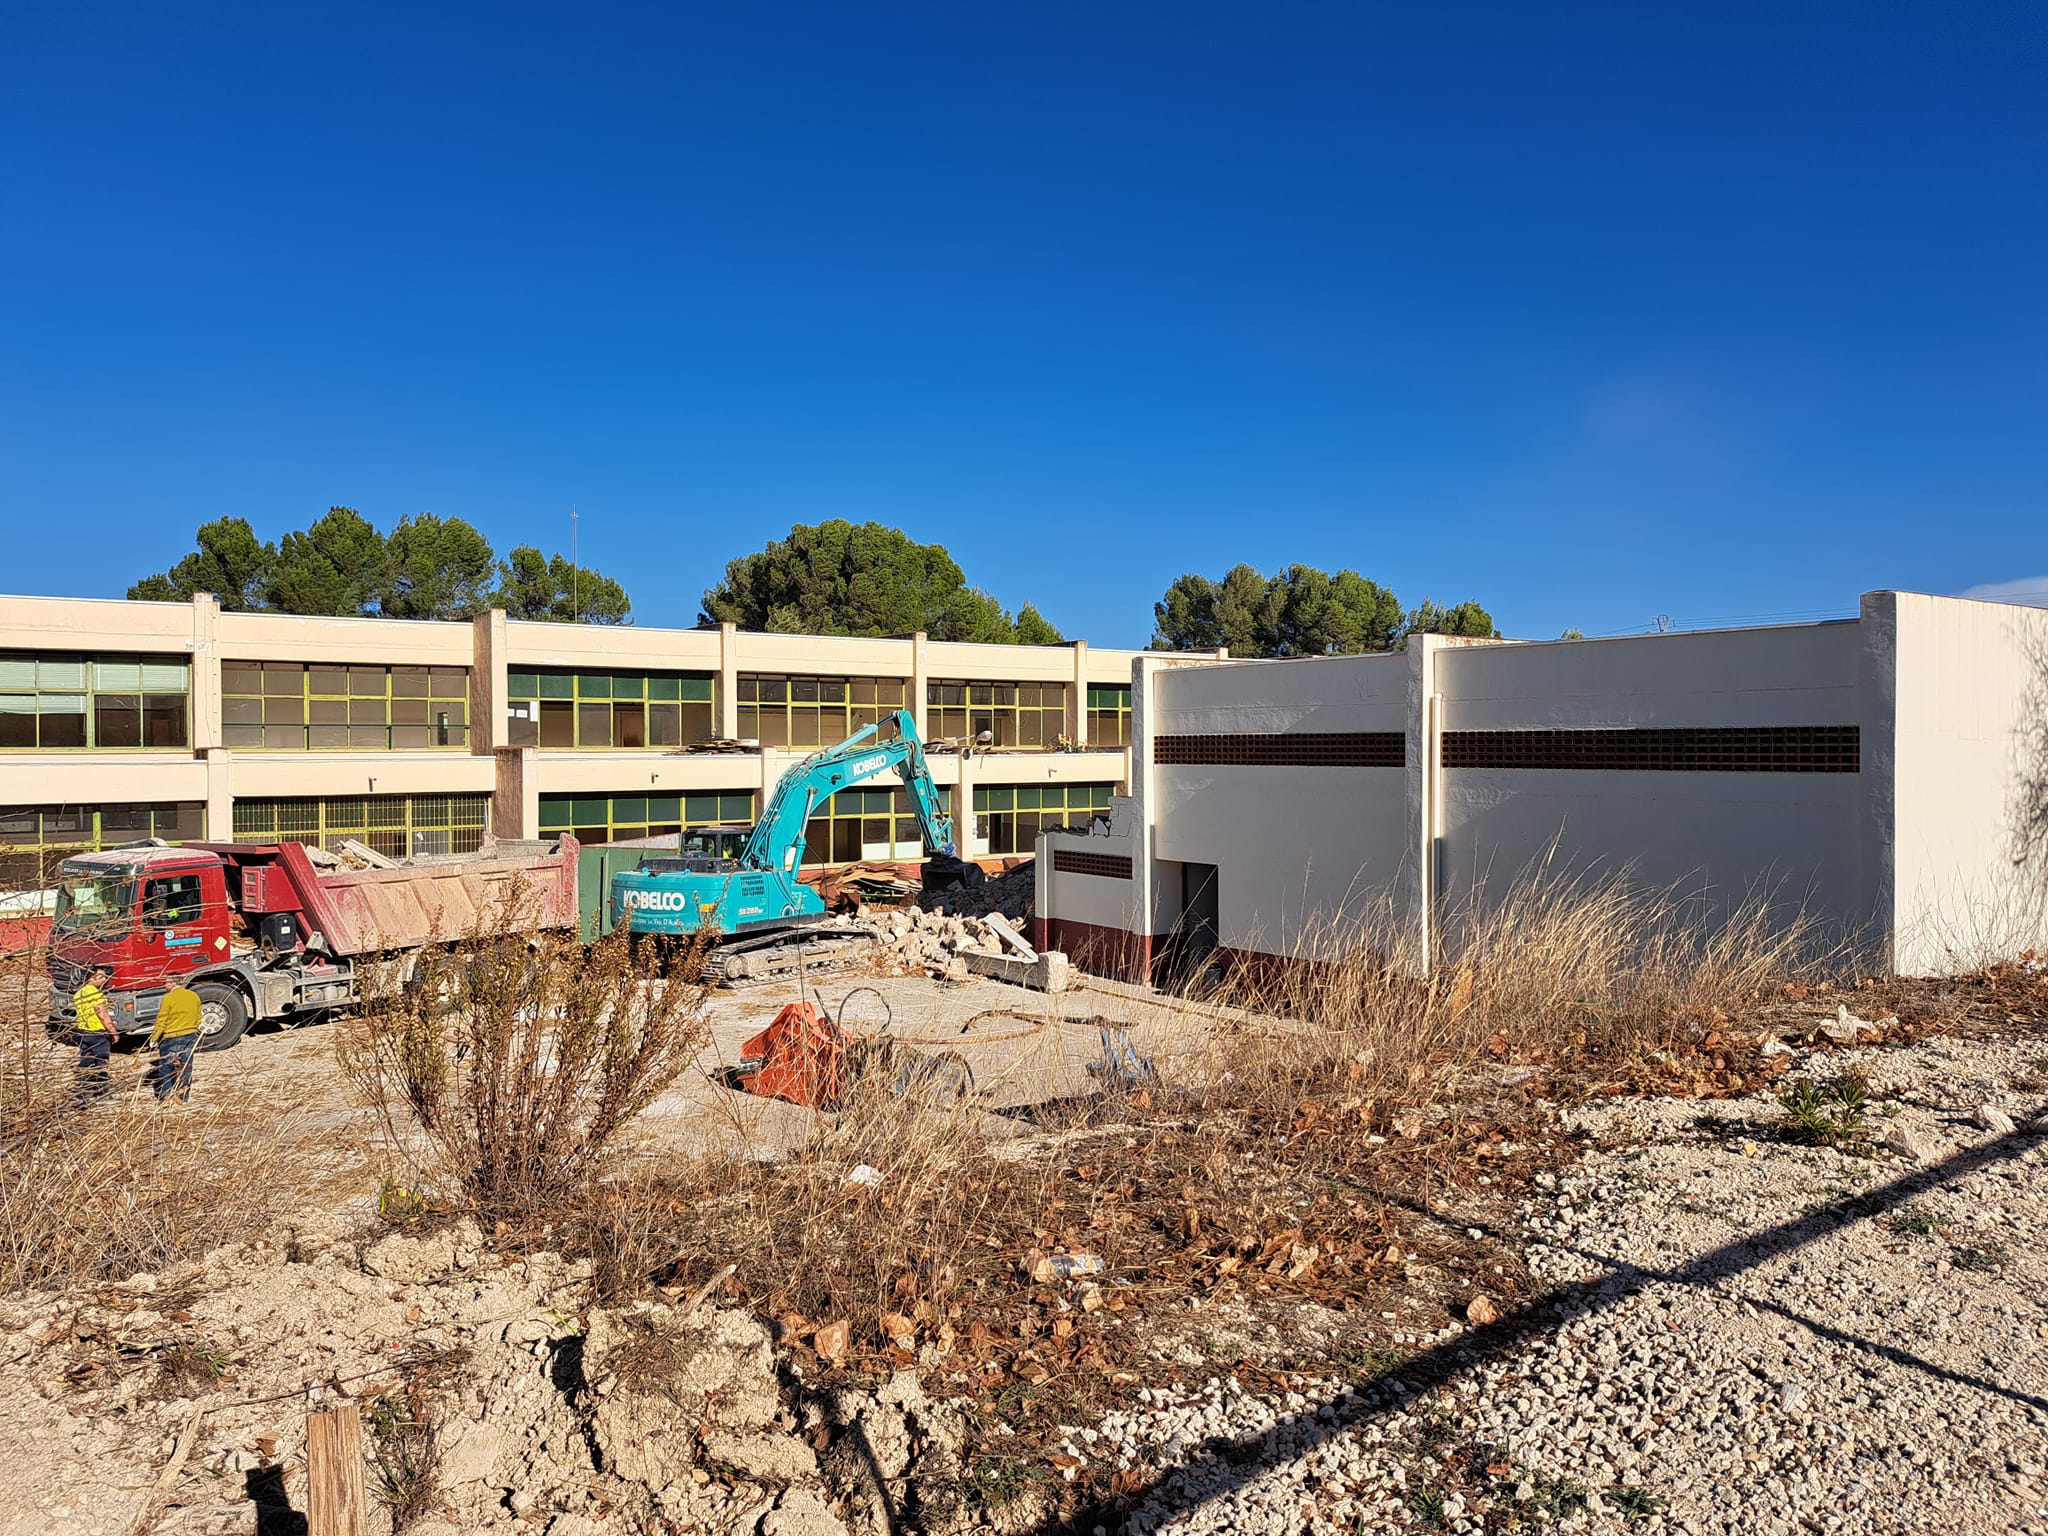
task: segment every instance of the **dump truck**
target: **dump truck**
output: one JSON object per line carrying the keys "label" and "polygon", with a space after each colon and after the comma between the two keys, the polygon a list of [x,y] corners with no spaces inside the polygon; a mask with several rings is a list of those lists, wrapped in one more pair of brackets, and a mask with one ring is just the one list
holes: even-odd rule
{"label": "dump truck", "polygon": [[358,1002],[368,988],[405,977],[420,950],[471,936],[486,919],[497,932],[575,928],[578,843],[565,836],[556,842],[490,843],[480,852],[357,869],[321,866],[303,844],[143,843],[73,857],[60,864],[48,953],[53,1021],[72,1024],[71,994],[95,966],[106,965],[116,1032],[124,1035],[148,1032],[167,990],[182,983],[197,991],[203,1008],[199,1050],[226,1049],[257,1021],[303,1022]]}

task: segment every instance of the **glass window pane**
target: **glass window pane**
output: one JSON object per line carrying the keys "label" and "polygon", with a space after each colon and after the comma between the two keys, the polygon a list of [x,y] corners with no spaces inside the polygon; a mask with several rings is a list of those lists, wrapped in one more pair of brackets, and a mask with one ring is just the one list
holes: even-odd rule
{"label": "glass window pane", "polygon": [[779,747],[789,745],[788,711],[781,708],[762,708],[760,712],[758,736],[763,746]]}
{"label": "glass window pane", "polygon": [[308,728],[306,735],[308,746],[318,749],[345,748],[348,744],[348,728],[344,725],[315,725]]}
{"label": "glass window pane", "polygon": [[432,696],[437,699],[466,699],[468,695],[468,668],[434,667],[432,671],[431,680]]}
{"label": "glass window pane", "polygon": [[265,749],[278,750],[304,749],[306,742],[305,727],[270,724],[264,727],[262,735],[262,745]]}
{"label": "glass window pane", "polygon": [[539,745],[539,726],[537,716],[521,712],[509,713],[507,724],[507,739],[509,744],[516,747],[533,747]]}
{"label": "glass window pane", "polygon": [[647,690],[646,697],[651,701],[677,701],[681,695],[681,684],[678,678],[657,676],[647,679]]}
{"label": "glass window pane", "polygon": [[33,657],[13,656],[0,657],[0,689],[32,691],[36,688],[36,663]]}
{"label": "glass window pane", "polygon": [[806,677],[791,679],[789,697],[791,702],[815,703],[820,701],[820,679]]}
{"label": "glass window pane", "polygon": [[83,694],[42,693],[38,701],[38,744],[44,747],[57,748],[84,747],[87,743],[86,718],[86,700]]}
{"label": "glass window pane", "polygon": [[260,748],[263,744],[263,729],[257,724],[224,724],[223,731],[223,745],[229,748]]}
{"label": "glass window pane", "polygon": [[843,704],[847,702],[848,694],[846,681],[842,679],[821,679],[819,683],[819,695],[822,702]]}
{"label": "glass window pane", "polygon": [[141,686],[145,692],[189,692],[189,669],[184,662],[168,662],[146,661],[141,666],[142,677]]}
{"label": "glass window pane", "polygon": [[714,680],[707,677],[681,679],[679,685],[680,698],[688,702],[711,703],[714,699]]}
{"label": "glass window pane", "polygon": [[268,697],[263,702],[263,715],[266,725],[303,724],[305,720],[306,702],[298,698]]}
{"label": "glass window pane", "polygon": [[229,725],[260,724],[264,702],[259,698],[238,698],[230,697],[223,700],[223,722]]}
{"label": "glass window pane", "polygon": [[60,659],[42,658],[37,667],[37,685],[40,689],[83,690],[87,687],[85,660],[80,659]]}
{"label": "glass window pane", "polygon": [[645,679],[638,676],[630,676],[614,675],[611,680],[611,697],[616,700],[629,700],[640,699],[645,696]]}
{"label": "glass window pane", "polygon": [[905,701],[905,691],[906,685],[901,679],[881,679],[877,685],[878,704],[886,708],[901,708]]}
{"label": "glass window pane", "polygon": [[353,748],[385,749],[388,745],[387,729],[383,726],[368,726],[352,725],[348,730],[348,745]]}
{"label": "glass window pane", "polygon": [[[534,672],[508,672],[508,697],[522,699],[537,697],[538,692],[538,677]],[[398,692],[394,685],[394,693]]]}
{"label": "glass window pane", "polygon": [[580,703],[576,706],[578,726],[578,746],[585,749],[607,747],[612,744],[612,706],[608,703]]}
{"label": "glass window pane", "polygon": [[581,700],[596,700],[609,699],[611,695],[611,677],[607,674],[577,674],[576,679],[577,696]]}
{"label": "glass window pane", "polygon": [[758,680],[758,696],[762,703],[786,702],[788,697],[788,684],[786,679],[778,677],[773,678],[763,677]]}
{"label": "glass window pane", "polygon": [[394,724],[425,725],[430,721],[432,705],[427,699],[419,697],[393,698],[389,704],[389,718]]}
{"label": "glass window pane", "polygon": [[389,746],[395,750],[412,750],[428,748],[439,744],[434,729],[423,725],[394,725],[389,732]]}
{"label": "glass window pane", "polygon": [[101,748],[134,747],[142,745],[142,709],[140,693],[115,693],[107,692],[94,695],[94,743]]}
{"label": "glass window pane", "polygon": [[127,691],[139,693],[142,687],[141,678],[142,668],[139,662],[113,662],[101,661],[94,664],[92,685],[95,692]]}
{"label": "glass window pane", "polygon": [[260,666],[246,663],[224,663],[222,670],[222,685],[224,693],[237,694],[258,694],[262,692],[262,670]]}
{"label": "glass window pane", "polygon": [[352,698],[347,705],[349,723],[354,726],[381,726],[388,722],[388,703],[380,697],[372,699]]}
{"label": "glass window pane", "polygon": [[144,699],[144,745],[153,748],[179,748],[187,745],[187,694],[145,694]]}
{"label": "glass window pane", "polygon": [[306,689],[307,669],[294,664],[272,664],[263,665],[263,691],[266,695],[279,696],[302,696]]}
{"label": "glass window pane", "polygon": [[540,706],[539,745],[544,748],[566,749],[574,746],[574,705],[544,699]]}
{"label": "glass window pane", "polygon": [[341,667],[313,667],[308,670],[308,687],[311,694],[334,697],[345,697],[348,693],[348,669]]}
{"label": "glass window pane", "polygon": [[629,749],[639,749],[647,746],[646,729],[646,706],[639,703],[616,703],[613,707],[615,745]]}
{"label": "glass window pane", "polygon": [[[393,698],[422,699],[429,697],[429,668],[415,666],[391,668],[390,679],[390,693]],[[508,690],[513,697],[530,696],[522,693],[514,685]]]}
{"label": "glass window pane", "polygon": [[647,746],[667,747],[680,745],[680,705],[672,703],[650,703],[647,707]]}
{"label": "glass window pane", "polygon": [[[704,742],[714,739],[715,731],[711,705],[707,703],[689,703],[682,706],[682,724],[683,740],[690,742]],[[743,731],[742,735],[750,734]]]}
{"label": "glass window pane", "polygon": [[352,697],[382,699],[388,695],[388,675],[386,669],[379,667],[351,666],[348,670],[348,692]]}
{"label": "glass window pane", "polygon": [[574,678],[572,674],[558,673],[544,673],[539,676],[539,696],[543,699],[570,700],[574,693]]}

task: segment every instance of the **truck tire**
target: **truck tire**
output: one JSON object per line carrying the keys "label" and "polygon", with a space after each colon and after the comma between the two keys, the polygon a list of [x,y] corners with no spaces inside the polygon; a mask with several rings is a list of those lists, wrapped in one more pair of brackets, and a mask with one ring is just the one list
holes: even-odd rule
{"label": "truck tire", "polygon": [[194,989],[201,1001],[202,1015],[197,1051],[207,1052],[232,1048],[239,1040],[249,1025],[248,1003],[240,989],[231,983],[209,982],[198,984]]}

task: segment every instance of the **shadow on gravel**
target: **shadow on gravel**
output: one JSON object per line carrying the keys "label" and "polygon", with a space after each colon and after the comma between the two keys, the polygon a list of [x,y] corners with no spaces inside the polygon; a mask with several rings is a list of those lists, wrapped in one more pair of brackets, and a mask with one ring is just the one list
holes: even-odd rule
{"label": "shadow on gravel", "polygon": [[[1843,1221],[1823,1214],[1803,1215],[1724,1245],[1670,1270],[1654,1270],[1585,1254],[1613,1271],[1609,1281],[1580,1295],[1577,1303],[1593,1315],[1612,1308],[1653,1281],[1707,1288],[1841,1230]],[[1509,1352],[1522,1340],[1557,1323],[1555,1311],[1530,1306],[1415,1355],[1381,1380],[1381,1386],[1412,1397],[1444,1385]],[[1210,1443],[1223,1464],[1210,1467],[1214,1482],[1204,1494],[1156,1512],[1153,1527],[1189,1515],[1245,1486],[1264,1468],[1263,1444],[1289,1432],[1301,1437],[1289,1453],[1290,1460],[1303,1457],[1391,1407],[1369,1405],[1319,1421],[1312,1412],[1244,1441]],[[2035,1137],[2017,1130],[1857,1196],[1856,1213],[1872,1218],[1917,1196],[2017,1154]],[[1835,1341],[1855,1345],[1903,1366],[2048,1412],[2048,1400],[1954,1371],[1897,1348],[1869,1341],[1766,1302],[1752,1301]],[[1138,1497],[1086,1506],[1067,1520],[1042,1527],[1043,1532],[1117,1530]]]}

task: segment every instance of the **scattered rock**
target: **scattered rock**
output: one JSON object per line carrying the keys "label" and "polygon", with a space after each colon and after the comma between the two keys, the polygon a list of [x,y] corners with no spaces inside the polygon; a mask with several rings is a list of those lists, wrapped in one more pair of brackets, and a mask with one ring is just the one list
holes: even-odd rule
{"label": "scattered rock", "polygon": [[1977,1109],[1975,1119],[1978,1126],[1987,1131],[1997,1134],[2009,1134],[2016,1129],[2016,1122],[2007,1112],[1993,1104],[1985,1103]]}
{"label": "scattered rock", "polygon": [[1896,1154],[1911,1161],[1924,1162],[1931,1160],[1935,1155],[1935,1147],[1929,1139],[1902,1121],[1894,1120],[1886,1132],[1883,1145]]}

